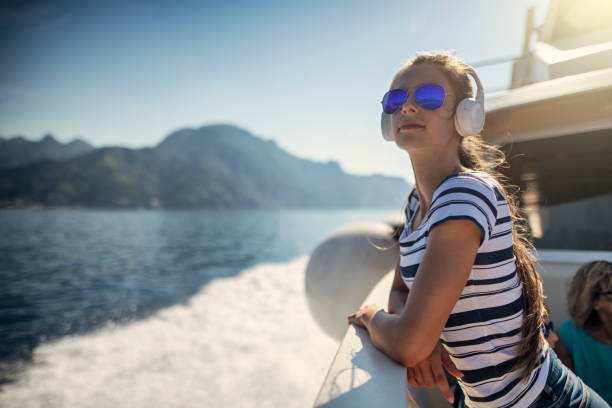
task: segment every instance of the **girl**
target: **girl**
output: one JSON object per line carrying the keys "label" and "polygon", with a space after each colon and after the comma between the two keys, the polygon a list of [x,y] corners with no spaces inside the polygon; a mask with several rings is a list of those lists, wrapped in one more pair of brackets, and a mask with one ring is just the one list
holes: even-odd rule
{"label": "girl", "polygon": [[[484,144],[478,135],[484,122],[483,90],[473,69],[454,56],[444,53],[423,53],[410,60],[396,75],[383,99],[382,129],[384,138],[393,141],[410,155],[416,184],[408,199],[405,225],[399,241],[401,255],[396,268],[387,313],[378,305],[369,305],[348,316],[348,322],[367,328],[374,345],[407,368],[407,379],[412,385],[432,387],[437,384],[450,402],[453,398],[443,372],[442,365],[457,378],[468,407],[505,407],[583,406],[606,407],[605,402],[562,365],[541,336],[545,314],[541,281],[535,269],[528,242],[519,227],[517,207],[508,195],[493,169],[504,161],[500,151]],[[472,76],[478,85],[477,101],[470,98],[473,94],[468,74]]]}

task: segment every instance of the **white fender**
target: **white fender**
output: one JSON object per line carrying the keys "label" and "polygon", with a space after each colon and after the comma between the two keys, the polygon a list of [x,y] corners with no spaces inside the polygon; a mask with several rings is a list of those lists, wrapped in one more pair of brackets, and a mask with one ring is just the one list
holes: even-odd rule
{"label": "white fender", "polygon": [[[433,389],[423,388],[415,388],[406,382],[406,370],[403,366],[392,360],[373,345],[366,330],[352,325],[347,327],[346,333],[331,364],[326,377],[315,400],[314,408],[359,408],[374,407],[397,408],[449,408],[448,404],[437,387]],[[364,304],[380,304],[386,302],[392,284],[394,271],[389,271],[374,288],[365,300]]]}
{"label": "white fender", "polygon": [[372,289],[386,273],[394,268],[399,256],[398,246],[393,237],[394,229],[390,224],[382,222],[370,222],[350,225],[334,232],[313,251],[306,269],[305,282],[306,295],[311,314],[325,333],[340,341],[347,330],[347,315],[357,310]]}

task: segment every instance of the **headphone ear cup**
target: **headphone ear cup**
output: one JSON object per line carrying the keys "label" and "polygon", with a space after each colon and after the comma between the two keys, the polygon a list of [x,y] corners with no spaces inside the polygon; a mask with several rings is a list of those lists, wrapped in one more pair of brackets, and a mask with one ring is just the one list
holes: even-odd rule
{"label": "headphone ear cup", "polygon": [[392,142],[394,139],[393,131],[392,126],[391,115],[387,114],[383,112],[381,115],[381,129],[382,135],[384,140]]}
{"label": "headphone ear cup", "polygon": [[484,110],[481,104],[472,99],[468,98],[464,99],[458,104],[455,115],[455,126],[458,133],[462,136],[466,136],[475,135],[481,132],[484,126],[485,116]]}

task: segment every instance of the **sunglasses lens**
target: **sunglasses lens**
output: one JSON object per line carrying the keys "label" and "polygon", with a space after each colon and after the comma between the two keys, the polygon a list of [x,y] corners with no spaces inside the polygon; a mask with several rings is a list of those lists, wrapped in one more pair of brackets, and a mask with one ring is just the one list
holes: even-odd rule
{"label": "sunglasses lens", "polygon": [[400,89],[395,89],[387,92],[384,96],[382,101],[383,109],[384,113],[388,114],[392,114],[396,112],[403,104],[407,98],[407,91]]}
{"label": "sunglasses lens", "polygon": [[415,101],[421,106],[426,109],[430,110],[434,110],[439,108],[443,104],[445,95],[444,89],[440,86],[435,84],[427,84],[420,87],[416,89],[414,93]]}

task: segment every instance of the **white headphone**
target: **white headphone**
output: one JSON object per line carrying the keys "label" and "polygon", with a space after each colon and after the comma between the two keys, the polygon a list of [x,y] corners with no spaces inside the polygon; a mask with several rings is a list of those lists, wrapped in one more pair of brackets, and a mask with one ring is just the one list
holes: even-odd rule
{"label": "white headphone", "polygon": [[[467,136],[479,134],[483,128],[485,119],[484,102],[484,93],[482,85],[478,77],[472,67],[468,72],[475,80],[477,87],[477,93],[476,98],[466,98],[459,102],[455,114],[455,127],[458,133],[462,136]],[[383,138],[387,141],[394,141],[394,134],[391,122],[391,118],[392,114],[387,114],[383,112],[381,115],[381,129]]]}

